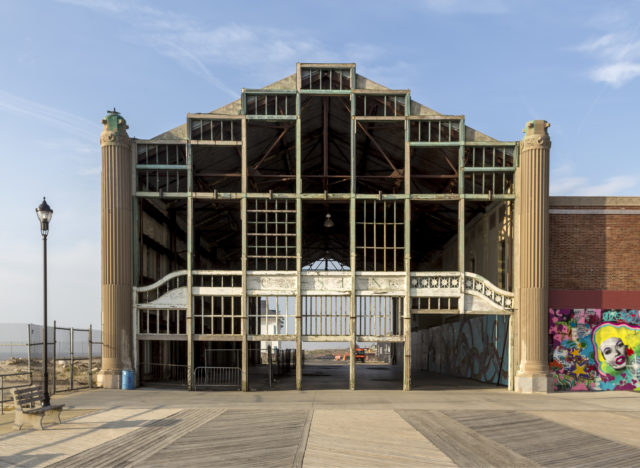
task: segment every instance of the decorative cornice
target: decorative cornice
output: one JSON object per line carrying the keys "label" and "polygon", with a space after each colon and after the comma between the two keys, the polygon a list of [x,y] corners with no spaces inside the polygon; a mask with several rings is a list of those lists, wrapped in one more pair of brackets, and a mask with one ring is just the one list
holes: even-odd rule
{"label": "decorative cornice", "polygon": [[549,150],[551,146],[551,141],[547,131],[547,129],[550,125],[549,123],[543,120],[534,120],[528,122],[525,129],[523,131],[525,135],[521,142],[521,152],[523,151],[537,149],[544,149]]}
{"label": "decorative cornice", "polygon": [[104,126],[100,138],[100,142],[101,146],[112,146],[116,145],[129,146],[130,140],[126,130],[129,128],[125,120],[115,109],[112,111],[108,111],[106,117],[101,122]]}

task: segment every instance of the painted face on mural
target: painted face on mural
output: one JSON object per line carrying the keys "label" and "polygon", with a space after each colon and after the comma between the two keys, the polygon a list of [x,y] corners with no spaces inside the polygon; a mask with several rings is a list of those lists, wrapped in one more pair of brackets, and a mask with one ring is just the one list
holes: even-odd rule
{"label": "painted face on mural", "polygon": [[603,341],[600,345],[600,350],[606,363],[614,369],[619,370],[624,369],[627,365],[627,347],[619,337],[612,337]]}

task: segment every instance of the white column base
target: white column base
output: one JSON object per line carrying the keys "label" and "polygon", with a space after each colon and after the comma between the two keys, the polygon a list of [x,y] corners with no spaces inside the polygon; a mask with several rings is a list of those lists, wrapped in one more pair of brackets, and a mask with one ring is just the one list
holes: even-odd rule
{"label": "white column base", "polygon": [[101,386],[106,389],[121,389],[122,385],[122,372],[119,370],[101,370],[97,377],[98,385],[99,387],[101,382]]}
{"label": "white column base", "polygon": [[517,374],[515,377],[515,391],[521,393],[553,393],[553,378],[548,374]]}

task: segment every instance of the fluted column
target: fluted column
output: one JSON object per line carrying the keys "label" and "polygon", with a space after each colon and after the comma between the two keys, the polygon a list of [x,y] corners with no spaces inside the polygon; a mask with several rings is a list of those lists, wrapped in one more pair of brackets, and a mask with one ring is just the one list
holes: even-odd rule
{"label": "fluted column", "polygon": [[132,369],[132,332],[131,328],[132,292],[132,203],[130,141],[126,131],[128,127],[124,118],[113,109],[102,121],[104,125],[100,140],[102,152],[101,193],[101,240],[102,260],[101,264],[102,350],[102,369],[100,374],[104,388],[119,388],[121,383],[120,377],[122,369]]}
{"label": "fluted column", "polygon": [[551,381],[548,371],[547,335],[548,331],[548,255],[549,221],[548,207],[549,203],[549,156],[551,143],[547,130],[550,124],[543,120],[535,120],[527,123],[524,137],[520,144],[520,214],[520,269],[519,273],[520,281],[519,294],[520,366],[515,379],[515,390],[521,392],[547,392],[551,390]]}

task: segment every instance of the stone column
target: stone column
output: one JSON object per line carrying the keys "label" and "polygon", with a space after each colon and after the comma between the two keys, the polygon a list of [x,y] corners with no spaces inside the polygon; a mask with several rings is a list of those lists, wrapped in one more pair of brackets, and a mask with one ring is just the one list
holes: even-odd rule
{"label": "stone column", "polygon": [[102,368],[98,377],[104,388],[121,388],[121,370],[132,369],[133,357],[131,320],[132,302],[132,189],[130,141],[126,131],[128,127],[124,118],[113,109],[102,121],[104,126],[100,139],[102,152],[101,191],[101,282],[102,334]]}
{"label": "stone column", "polygon": [[550,392],[552,383],[548,370],[548,268],[549,216],[548,212],[549,200],[549,155],[551,143],[547,130],[550,124],[543,120],[535,120],[527,123],[525,135],[520,145],[520,237],[519,300],[520,366],[515,379],[515,389],[519,392]]}

